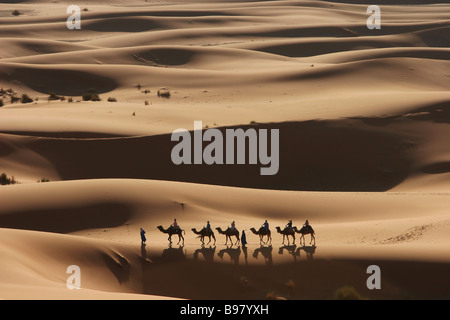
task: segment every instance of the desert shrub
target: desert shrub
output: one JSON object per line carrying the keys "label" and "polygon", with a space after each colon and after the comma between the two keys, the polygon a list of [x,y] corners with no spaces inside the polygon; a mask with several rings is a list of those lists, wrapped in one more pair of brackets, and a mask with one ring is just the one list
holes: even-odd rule
{"label": "desert shrub", "polygon": [[145,105],[149,105],[149,103],[146,99],[144,103]]}
{"label": "desert shrub", "polygon": [[107,101],[110,102],[117,102],[117,99],[113,97],[109,97]]}
{"label": "desert shrub", "polygon": [[362,296],[358,293],[354,287],[348,286],[344,286],[340,288],[339,288],[336,290],[334,295],[335,297],[335,299],[342,300],[363,300]]}
{"label": "desert shrub", "polygon": [[11,103],[17,103],[20,99],[20,98],[14,95],[13,94],[10,98]]}
{"label": "desert shrub", "polygon": [[61,100],[65,99],[64,97],[60,96],[58,96],[55,92],[51,91],[49,93],[48,101],[55,100]]}
{"label": "desert shrub", "polygon": [[5,185],[16,184],[17,182],[14,178],[14,177],[9,178],[5,173],[2,173],[0,176],[0,185]]}
{"label": "desert shrub", "polygon": [[67,101],[70,103],[74,102],[73,101],[73,98],[71,97],[69,97]]}
{"label": "desert shrub", "polygon": [[92,89],[88,89],[87,93],[83,94],[82,98],[84,102],[85,101],[100,101],[100,99],[97,93],[96,89],[90,88]]}
{"label": "desert shrub", "polygon": [[166,98],[170,98],[171,94],[169,90],[165,89],[161,89],[160,91],[159,89],[157,93],[158,97]]}
{"label": "desert shrub", "polygon": [[33,99],[28,96],[27,94],[23,94],[21,98],[21,103],[29,103],[33,102]]}
{"label": "desert shrub", "polygon": [[11,13],[13,16],[17,16],[21,15],[21,12],[16,9],[11,12]]}
{"label": "desert shrub", "polygon": [[50,180],[45,178],[40,178],[42,179],[38,180],[38,183],[50,182]]}
{"label": "desert shrub", "polygon": [[100,99],[98,95],[99,94],[93,93],[87,93],[82,96],[83,101],[100,101]]}

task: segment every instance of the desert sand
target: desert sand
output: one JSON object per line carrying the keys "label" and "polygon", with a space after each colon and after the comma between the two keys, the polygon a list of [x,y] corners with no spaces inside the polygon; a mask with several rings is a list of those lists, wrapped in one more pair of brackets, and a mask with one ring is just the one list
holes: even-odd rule
{"label": "desert sand", "polygon": [[[0,83],[3,105],[0,109],[0,171],[18,183],[0,186],[0,299],[334,299],[341,288],[351,287],[364,299],[450,299],[450,20],[450,5],[437,1],[230,1],[115,0],[65,1],[0,1]],[[260,175],[260,164],[210,165],[205,164],[175,165],[171,159],[171,132],[182,127],[192,132],[194,121],[202,121],[203,129],[279,129],[279,171],[274,175]],[[305,244],[284,240],[275,227],[284,227],[290,219],[299,229],[307,219],[315,230],[315,246],[306,234]],[[234,220],[239,231],[246,230],[248,245],[228,244],[215,228],[226,229]],[[172,245],[156,226],[169,227],[175,217],[184,232],[184,245],[174,235]],[[71,3],[81,7],[81,30],[68,30],[66,9]],[[375,3],[381,7],[381,29],[368,29],[366,8]],[[217,240],[203,246],[191,228],[202,229],[209,220]],[[381,290],[367,288],[368,266],[381,267]],[[69,289],[67,267],[75,265],[81,269],[81,289]],[[271,244],[263,243],[249,228],[259,228],[267,218],[272,235]],[[11,94],[30,96],[32,103],[11,102]],[[89,92],[98,94],[100,101],[84,101],[82,96]],[[146,231],[147,243],[141,246],[140,227]],[[170,97],[159,96],[158,91],[170,92]]]}

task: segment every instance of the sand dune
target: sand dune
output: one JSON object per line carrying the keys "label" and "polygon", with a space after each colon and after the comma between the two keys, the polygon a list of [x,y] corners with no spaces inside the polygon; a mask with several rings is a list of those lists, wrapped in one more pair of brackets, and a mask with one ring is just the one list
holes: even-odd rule
{"label": "sand dune", "polygon": [[[260,298],[276,288],[287,294],[283,284],[292,278],[296,284],[305,280],[299,273],[297,267],[307,273],[312,281],[322,285],[328,281],[327,287],[310,294],[301,290],[295,293],[295,297],[314,298],[332,298],[332,291],[347,281],[369,294],[360,281],[364,276],[364,267],[374,261],[380,262],[386,258],[386,274],[392,274],[384,284],[386,288],[379,297],[406,297],[408,289],[415,298],[439,296],[445,292],[433,286],[434,279],[423,288],[418,281],[413,287],[406,284],[408,277],[419,277],[431,271],[442,278],[448,259],[444,242],[450,226],[447,210],[448,194],[394,193],[305,193],[192,185],[184,183],[130,180],[87,180],[82,181],[16,185],[3,190],[5,201],[0,216],[2,226],[19,230],[2,229],[2,249],[6,264],[2,264],[2,271],[12,279],[21,278],[21,283],[2,283],[2,287],[10,289],[4,297],[14,297],[23,285],[31,298],[37,289],[48,298],[55,298],[56,294],[62,293],[64,298],[136,299],[142,296],[128,296],[123,294],[154,294],[188,298],[223,298],[229,295],[241,298]],[[271,216],[271,226],[283,225],[289,217],[299,222],[306,216],[316,223],[318,246],[310,263],[306,264],[308,251],[302,252],[299,247],[282,246],[280,234],[273,234],[274,247],[259,247],[258,237],[249,235],[248,255],[240,247],[223,247],[224,239],[217,236],[217,248],[201,248],[199,240],[188,228],[204,226],[205,219],[210,219],[213,226],[227,225],[230,219],[237,219],[239,228],[247,229],[258,225],[266,216]],[[186,231],[184,247],[166,248],[166,236],[155,229],[158,224],[168,225],[174,215]],[[66,269],[71,264],[79,265],[82,270],[83,295],[72,293],[65,287]],[[205,272],[224,275],[213,284],[225,289],[211,292],[212,284],[205,282]],[[147,230],[148,246],[139,249],[138,231],[140,226]],[[405,261],[415,261],[420,271],[402,274]],[[332,267],[320,262],[329,259],[346,259],[332,268],[335,278],[326,275]],[[254,288],[241,287],[241,277],[248,279]],[[264,265],[271,266],[274,277],[267,277]],[[171,261],[184,265],[186,269],[174,270]],[[25,194],[29,195],[27,202],[17,203]],[[267,278],[261,283],[254,283],[258,277]],[[183,286],[175,286],[174,282],[182,281]],[[214,269],[204,262],[214,263]],[[123,295],[112,295],[108,292],[117,292]],[[71,222],[69,231],[67,221]]]}
{"label": "sand dune", "polygon": [[[278,296],[289,299],[334,299],[336,290],[346,285],[353,287],[366,299],[448,299],[449,198],[450,148],[448,144],[450,118],[449,5],[438,1],[381,1],[382,28],[371,30],[366,26],[368,0],[324,1],[131,1],[101,0],[72,2],[81,6],[81,30],[67,30],[67,4],[42,0],[0,2],[0,83],[3,105],[0,109],[0,170],[20,183],[0,186],[1,299],[264,299]],[[212,127],[223,133],[228,129],[279,129],[279,169],[276,175],[262,177],[259,164],[221,165],[176,165],[171,161],[172,131],[183,127],[193,135],[194,121],[202,121],[204,132]],[[225,245],[225,237],[216,232],[216,244],[203,246],[192,228],[201,229],[209,219],[213,227],[226,228],[235,219],[239,231],[246,230],[248,246]],[[284,227],[290,218],[298,228],[308,219],[316,230],[316,244],[300,245],[298,233],[294,244],[285,242],[275,227]],[[173,246],[156,226],[168,227],[175,217],[185,231],[183,246],[175,236]],[[376,264],[382,269],[382,290],[367,289],[367,266]],[[82,290],[69,290],[66,283],[70,264],[81,267]],[[266,218],[271,225],[272,245],[262,244],[249,228],[259,228]],[[33,103],[12,102],[12,91],[19,98],[26,93]],[[82,101],[87,92],[98,94],[101,101]],[[146,229],[147,246],[140,245],[139,227]],[[162,90],[170,92],[170,99],[157,94]],[[49,95],[65,97],[61,100],[49,100]]]}

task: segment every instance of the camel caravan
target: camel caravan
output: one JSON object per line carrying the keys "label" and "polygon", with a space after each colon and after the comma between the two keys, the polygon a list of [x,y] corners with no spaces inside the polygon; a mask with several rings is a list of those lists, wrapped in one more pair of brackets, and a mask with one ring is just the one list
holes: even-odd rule
{"label": "camel caravan", "polygon": [[[300,244],[304,246],[306,245],[305,235],[310,235],[310,244],[315,245],[315,233],[308,220],[306,220],[303,226],[299,230],[296,226],[292,226],[292,220],[289,220],[288,224],[282,230],[278,225],[276,228],[277,232],[283,235],[282,245],[287,239],[287,245],[291,245],[290,236],[292,239],[292,244],[295,244],[296,238],[296,234],[299,234]],[[219,227],[215,228],[220,235],[225,235],[226,239],[225,245],[228,245],[228,241],[232,245],[237,245],[241,242],[243,246],[247,245],[245,231],[239,232],[236,228],[234,220],[230,226],[223,230]],[[194,234],[198,235],[202,245],[205,245],[205,238],[208,238],[207,246],[213,241],[214,246],[216,243],[216,237],[213,230],[207,220],[207,224],[199,231],[195,228],[190,229]],[[163,233],[168,234],[168,240],[171,245],[172,243],[172,235],[178,235],[178,246],[181,241],[184,246],[184,237],[185,231],[178,226],[176,219],[174,221],[166,230],[161,226],[156,227]],[[272,235],[267,221],[266,219],[262,226],[258,230],[255,228],[250,228],[253,234],[258,235],[260,240],[260,245],[272,245]],[[141,235],[142,243],[145,244],[146,239],[142,235],[143,230],[141,227]],[[234,238],[236,242],[232,242]]]}

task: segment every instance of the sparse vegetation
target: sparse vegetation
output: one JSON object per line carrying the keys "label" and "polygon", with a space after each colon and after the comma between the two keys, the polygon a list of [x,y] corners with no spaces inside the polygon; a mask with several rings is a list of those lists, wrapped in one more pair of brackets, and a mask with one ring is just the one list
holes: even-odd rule
{"label": "sparse vegetation", "polygon": [[66,99],[62,96],[58,96],[55,92],[51,91],[49,93],[48,101],[57,100],[65,101],[63,100]]}
{"label": "sparse vegetation", "polygon": [[11,88],[7,89],[0,88],[0,107],[4,105],[4,99],[10,98],[10,103],[16,103],[20,101],[22,103],[29,103],[33,102],[33,99],[28,96],[27,94],[22,94],[19,98],[19,94]]}
{"label": "sparse vegetation", "polygon": [[109,102],[117,102],[117,99],[113,97],[110,97],[106,100]]}
{"label": "sparse vegetation", "polygon": [[285,284],[285,285],[288,289],[290,291],[294,291],[295,289],[295,284],[293,280],[288,280]]}
{"label": "sparse vegetation", "polygon": [[27,94],[23,94],[21,98],[21,103],[29,103],[33,102],[33,99],[28,96]]}
{"label": "sparse vegetation", "polygon": [[363,297],[358,293],[354,287],[348,286],[344,286],[336,290],[334,295],[335,299],[340,300],[363,300]]}
{"label": "sparse vegetation", "polygon": [[45,178],[41,178],[41,179],[37,181],[39,183],[50,182],[50,180]]}
{"label": "sparse vegetation", "polygon": [[5,173],[2,173],[0,176],[0,185],[9,185],[18,183],[14,178],[14,177],[9,178]]}
{"label": "sparse vegetation", "polygon": [[166,98],[170,98],[171,96],[171,94],[169,90],[164,88],[159,90],[158,91],[157,93],[158,97]]}
{"label": "sparse vegetation", "polygon": [[10,100],[11,103],[16,103],[21,99],[15,95],[11,95]]}
{"label": "sparse vegetation", "polygon": [[21,15],[21,12],[16,9],[11,12],[11,13],[13,16],[17,16]]}
{"label": "sparse vegetation", "polygon": [[149,103],[146,99],[144,103],[145,105],[149,105]]}
{"label": "sparse vegetation", "polygon": [[278,295],[275,291],[271,291],[266,294],[266,299],[271,300],[287,300],[286,298]]}
{"label": "sparse vegetation", "polygon": [[85,101],[102,101],[97,93],[96,89],[91,88],[91,89],[88,90],[87,93],[83,94],[82,98],[84,102]]}

